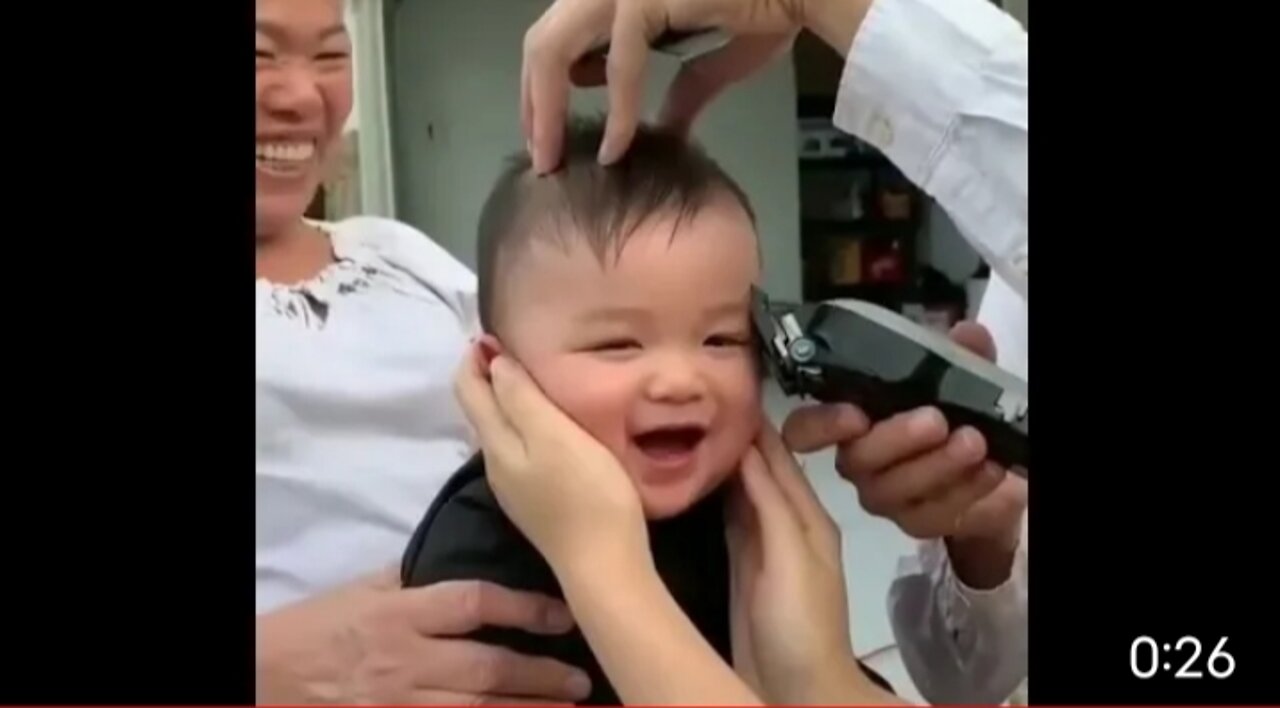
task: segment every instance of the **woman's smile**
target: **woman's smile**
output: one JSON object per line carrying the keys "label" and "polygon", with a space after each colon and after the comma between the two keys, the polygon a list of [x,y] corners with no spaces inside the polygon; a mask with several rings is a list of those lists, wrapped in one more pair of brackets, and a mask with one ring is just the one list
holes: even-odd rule
{"label": "woman's smile", "polygon": [[260,140],[256,144],[256,166],[259,171],[278,178],[297,178],[307,175],[315,165],[318,153],[316,140]]}

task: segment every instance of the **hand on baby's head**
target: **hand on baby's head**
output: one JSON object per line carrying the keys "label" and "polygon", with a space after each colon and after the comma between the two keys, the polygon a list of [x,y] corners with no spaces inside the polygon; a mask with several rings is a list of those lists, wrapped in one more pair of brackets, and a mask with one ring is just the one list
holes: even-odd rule
{"label": "hand on baby's head", "polygon": [[482,318],[488,331],[501,338],[502,352],[518,360],[552,402],[615,454],[637,486],[647,515],[656,519],[678,514],[707,495],[737,468],[760,425],[760,392],[749,306],[750,290],[760,274],[756,234],[749,204],[731,179],[697,149],[662,133],[642,132],[623,162],[601,168],[591,147],[598,144],[599,124],[574,124],[564,167],[549,177],[530,181],[519,163],[498,183],[481,219],[480,285]]}

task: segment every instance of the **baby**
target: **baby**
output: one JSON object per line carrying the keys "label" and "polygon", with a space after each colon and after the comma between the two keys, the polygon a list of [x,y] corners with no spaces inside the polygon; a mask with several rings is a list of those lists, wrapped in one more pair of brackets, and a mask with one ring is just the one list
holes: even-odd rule
{"label": "baby", "polygon": [[480,220],[478,275],[481,324],[525,368],[555,404],[613,452],[634,479],[649,518],[672,518],[705,496],[735,469],[757,432],[761,419],[760,388],[751,328],[749,293],[760,272],[754,217],[746,196],[712,161],[680,139],[642,130],[625,163],[603,170],[593,158],[602,128],[590,122],[570,128],[564,169],[547,178],[536,178],[520,160],[499,179]]}
{"label": "baby", "polygon": [[[562,168],[547,177],[535,177],[525,156],[515,157],[494,187],[480,218],[478,266],[480,319],[492,345],[519,361],[553,403],[612,451],[634,481],[650,525],[649,535],[657,569],[677,602],[720,655],[730,663],[728,566],[721,489],[749,449],[762,421],[760,376],[750,314],[750,291],[761,275],[754,215],[745,193],[709,157],[682,139],[641,127],[624,160],[605,168],[595,158],[604,131],[601,121],[576,121],[567,130]],[[501,512],[483,476],[483,461],[478,455],[452,478],[423,519],[405,555],[402,573],[405,584],[416,586],[452,579],[479,579],[562,597],[551,569]],[[548,655],[584,669],[594,681],[588,704],[619,703],[580,633],[549,637],[487,628],[474,637],[531,654]]]}

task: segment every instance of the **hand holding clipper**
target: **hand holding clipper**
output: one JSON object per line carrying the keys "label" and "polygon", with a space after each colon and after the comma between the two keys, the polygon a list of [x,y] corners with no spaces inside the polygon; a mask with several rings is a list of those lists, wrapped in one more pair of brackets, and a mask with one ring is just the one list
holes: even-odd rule
{"label": "hand holding clipper", "polygon": [[848,402],[858,406],[875,421],[924,406],[934,406],[942,412],[950,427],[970,426],[981,432],[988,444],[988,458],[1025,476],[1029,465],[1029,409],[1026,383],[937,333],[875,304],[854,300],[809,303],[783,310],[772,309],[766,295],[758,290],[753,294],[754,318],[766,364],[786,394],[808,396],[825,403]]}

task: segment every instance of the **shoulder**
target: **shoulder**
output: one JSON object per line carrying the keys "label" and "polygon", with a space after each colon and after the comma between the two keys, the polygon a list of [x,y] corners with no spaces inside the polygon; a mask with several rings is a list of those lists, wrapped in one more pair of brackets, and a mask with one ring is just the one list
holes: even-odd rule
{"label": "shoulder", "polygon": [[418,277],[438,285],[473,291],[476,278],[469,268],[423,232],[408,224],[389,218],[373,216],[358,216],[327,224],[334,235],[336,247],[367,251],[380,257],[392,265],[406,270]]}
{"label": "shoulder", "polygon": [[374,216],[358,216],[322,224],[332,235],[335,249],[340,256],[375,259],[388,267],[401,273],[434,292],[452,306],[459,309],[459,314],[465,318],[471,317],[477,285],[476,276],[467,266],[423,232],[408,224],[389,218]]}
{"label": "shoulder", "polygon": [[434,501],[415,531],[402,561],[402,581],[407,586],[421,586],[446,580],[465,579],[486,580],[519,589],[545,589],[546,581],[542,573],[530,571],[540,567],[536,551],[504,514],[485,477],[483,458],[478,454],[454,473]]}
{"label": "shoulder", "polygon": [[476,453],[469,459],[454,473],[438,495],[434,504],[436,512],[451,511],[462,508],[487,516],[503,516],[502,512],[485,476],[485,463],[482,453]]}

